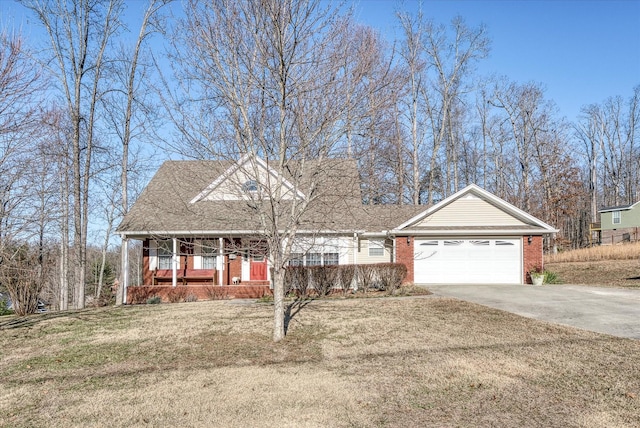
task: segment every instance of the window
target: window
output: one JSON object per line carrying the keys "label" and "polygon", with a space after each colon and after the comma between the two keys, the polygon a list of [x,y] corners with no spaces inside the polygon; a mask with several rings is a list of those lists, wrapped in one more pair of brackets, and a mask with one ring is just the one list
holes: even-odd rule
{"label": "window", "polygon": [[496,246],[511,246],[515,245],[514,242],[498,240],[496,242]]}
{"label": "window", "polygon": [[332,265],[339,265],[339,253],[308,253],[306,256],[301,253],[292,253],[289,262],[289,266],[309,266]]}
{"label": "window", "polygon": [[444,242],[444,246],[458,246],[463,244],[463,241],[459,240],[445,240]]}
{"label": "window", "polygon": [[172,269],[172,265],[173,241],[169,240],[158,241],[158,252],[157,250],[158,258],[158,268],[163,270]]}
{"label": "window", "polygon": [[302,266],[304,265],[304,261],[303,254],[301,253],[292,253],[289,262],[289,266]]}
{"label": "window", "polygon": [[257,183],[255,180],[248,180],[243,184],[242,188],[244,192],[249,193],[253,193],[257,192],[258,188]]}
{"label": "window", "polygon": [[308,253],[306,257],[306,265],[309,266],[317,266],[322,264],[321,253]]}
{"label": "window", "polygon": [[613,224],[620,224],[621,222],[621,212],[619,211],[613,211],[612,214],[612,220]]}
{"label": "window", "polygon": [[339,263],[339,254],[337,253],[324,253],[323,255],[324,261],[324,265],[338,265]]}
{"label": "window", "polygon": [[384,256],[384,240],[380,239],[370,239],[369,242],[368,251],[368,255],[371,257],[375,257]]}
{"label": "window", "polygon": [[438,241],[436,240],[430,240],[421,243],[420,246],[438,246]]}
{"label": "window", "polygon": [[216,258],[215,241],[202,241],[201,249],[202,263],[202,269],[216,269]]}
{"label": "window", "polygon": [[488,246],[490,245],[490,241],[486,240],[474,240],[470,241],[472,245],[477,246]]}

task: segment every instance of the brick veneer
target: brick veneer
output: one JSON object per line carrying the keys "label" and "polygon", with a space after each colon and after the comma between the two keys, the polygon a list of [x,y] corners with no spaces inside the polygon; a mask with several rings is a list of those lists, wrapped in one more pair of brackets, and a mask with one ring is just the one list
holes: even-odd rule
{"label": "brick veneer", "polygon": [[529,274],[530,270],[536,267],[543,268],[543,241],[542,236],[532,236],[532,242],[528,243],[529,236],[523,236],[522,246],[523,244],[523,257],[524,277],[523,279],[524,283],[531,283],[531,279]]}
{"label": "brick veneer", "polygon": [[[183,298],[178,300],[195,297],[199,300],[224,299],[240,298],[254,299],[273,294],[269,285],[263,285],[212,286],[203,286],[199,285],[193,286],[181,286],[173,287],[169,285],[165,286],[136,286],[128,287],[127,292],[127,302],[130,304],[145,303],[148,298],[155,296],[160,297],[164,303],[171,300],[171,294],[178,294]],[[268,281],[255,281],[266,283]]]}
{"label": "brick veneer", "polygon": [[414,238],[412,237],[409,238],[409,243],[407,243],[407,236],[403,237],[395,237],[396,251],[396,263],[400,263],[404,264],[407,268],[407,274],[403,282],[406,283],[412,283],[414,280]]}

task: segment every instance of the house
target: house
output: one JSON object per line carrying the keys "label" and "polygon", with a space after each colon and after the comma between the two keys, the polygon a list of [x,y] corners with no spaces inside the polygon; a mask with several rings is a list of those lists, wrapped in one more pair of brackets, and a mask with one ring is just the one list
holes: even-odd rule
{"label": "house", "polygon": [[[125,249],[130,239],[143,241],[143,288],[133,287],[138,291],[153,288],[155,294],[169,293],[179,285],[187,285],[192,293],[199,297],[220,290],[237,297],[255,297],[270,292],[270,257],[262,224],[280,218],[291,222],[296,213],[295,204],[307,204],[302,214],[294,218],[297,232],[291,244],[291,265],[364,264],[386,262],[404,263],[408,269],[406,281],[420,283],[527,283],[530,268],[542,266],[542,237],[557,230],[475,185],[471,185],[433,206],[364,205],[361,201],[359,176],[355,159],[331,159],[317,165],[291,161],[281,174],[266,161],[254,155],[245,155],[237,161],[167,161],[161,167],[118,227]],[[123,273],[129,260],[123,257]],[[129,282],[125,275],[124,286]]]}
{"label": "house", "polygon": [[640,241],[640,201],[633,204],[610,207],[606,207],[599,210],[600,216],[600,242],[605,245],[623,243],[621,242]]}

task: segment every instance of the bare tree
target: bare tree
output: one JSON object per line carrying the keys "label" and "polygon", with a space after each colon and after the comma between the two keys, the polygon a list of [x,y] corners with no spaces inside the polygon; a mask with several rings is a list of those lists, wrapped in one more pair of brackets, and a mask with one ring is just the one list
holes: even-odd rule
{"label": "bare tree", "polygon": [[406,108],[408,112],[408,120],[410,132],[411,174],[411,201],[415,205],[420,204],[420,195],[422,188],[422,176],[423,164],[420,159],[425,155],[423,151],[426,124],[422,118],[425,117],[421,108],[421,96],[425,93],[426,75],[428,65],[425,55],[424,37],[427,30],[424,18],[421,9],[415,17],[407,13],[399,13],[398,18],[403,29],[404,37],[400,50],[400,54],[404,63],[408,89],[407,94]]}
{"label": "bare tree", "polygon": [[51,67],[50,72],[58,80],[62,98],[71,124],[72,156],[73,238],[76,274],[75,279],[74,302],[76,308],[83,308],[85,304],[86,253],[89,197],[95,134],[98,120],[97,113],[98,103],[103,93],[101,86],[104,76],[107,49],[111,38],[120,26],[118,20],[122,7],[122,0],[86,0],[74,1],[58,0],[54,2],[39,0],[25,0],[21,3],[34,12],[47,32],[54,57],[52,61],[45,59]]}
{"label": "bare tree", "polygon": [[50,204],[53,198],[51,174],[41,150],[41,124],[42,116],[40,106],[43,95],[43,84],[41,68],[34,63],[20,36],[2,32],[0,36],[0,286],[8,291],[17,314],[22,315],[35,312],[40,294],[49,270],[49,247],[46,241],[52,221]]}
{"label": "bare tree", "polygon": [[[425,86],[423,97],[429,123],[432,150],[429,163],[427,190],[427,203],[432,204],[435,191],[438,158],[443,144],[448,144],[447,149],[451,155],[449,161],[451,165],[457,164],[457,147],[453,129],[456,104],[459,103],[464,92],[465,81],[477,61],[488,55],[490,41],[487,35],[486,27],[482,25],[476,28],[468,27],[461,17],[455,17],[451,23],[451,34],[449,34],[446,27],[437,25],[432,22],[427,25],[423,42],[428,61],[433,70],[433,76],[430,80],[430,85]],[[441,195],[446,197],[450,190],[450,183],[446,183]],[[452,184],[454,192],[457,188],[457,176],[455,172]],[[452,166],[446,165],[447,170]]]}
{"label": "bare tree", "polygon": [[[639,153],[638,155],[637,131],[640,121],[640,86],[634,89],[632,96],[625,101],[622,96],[610,97],[600,104],[593,104],[583,108],[581,120],[577,125],[578,136],[583,142],[587,157],[591,164],[591,179],[593,183],[598,182],[602,193],[600,203],[607,205],[615,205],[635,202],[640,196],[638,165]],[[597,198],[592,194],[592,202]]]}
{"label": "bare tree", "polygon": [[[181,144],[188,143],[196,156],[237,160],[240,154],[252,154],[244,168],[255,177],[264,166],[258,158],[262,158],[275,174],[273,178],[260,183],[250,204],[259,222],[256,233],[268,247],[274,282],[274,341],[284,338],[284,268],[288,263],[301,218],[323,195],[318,181],[326,179],[327,163],[334,161],[333,157],[345,151],[344,139],[347,111],[360,102],[345,95],[354,81],[354,75],[344,73],[344,46],[352,42],[347,31],[350,20],[339,16],[338,9],[327,7],[317,0],[295,1],[246,1],[213,0],[204,2],[192,1],[186,5],[186,18],[179,27],[175,36],[175,63],[181,66],[178,75],[186,97],[181,101],[182,110],[172,116],[182,135]],[[285,186],[284,177],[289,178],[292,188]],[[189,118],[194,118],[199,122],[195,125]]]}
{"label": "bare tree", "polygon": [[[151,72],[154,68],[146,53],[147,41],[159,28],[162,24],[160,10],[172,0],[149,0],[141,21],[137,38],[132,48],[122,44],[117,54],[113,54],[114,59],[109,68],[114,88],[102,98],[105,112],[116,140],[120,142],[121,147],[120,172],[120,209],[109,213],[107,217],[111,226],[117,218],[127,213],[130,199],[129,188],[129,172],[132,167],[130,157],[132,143],[145,138],[153,134],[151,130],[156,122],[156,109],[151,104],[150,98],[151,90]],[[125,287],[121,287],[117,290],[116,304],[121,304],[123,300],[123,291]],[[109,228],[106,232],[103,249],[106,253],[108,246],[111,232]],[[128,259],[127,241],[122,246],[122,257]],[[107,254],[103,253],[103,263]]]}

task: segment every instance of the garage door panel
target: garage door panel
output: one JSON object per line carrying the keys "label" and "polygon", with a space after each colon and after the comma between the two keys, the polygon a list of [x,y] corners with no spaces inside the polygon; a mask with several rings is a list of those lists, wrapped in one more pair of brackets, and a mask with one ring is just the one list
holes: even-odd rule
{"label": "garage door panel", "polygon": [[424,240],[416,239],[414,249],[414,280],[418,283],[521,283],[521,239],[484,239],[466,240],[456,239]]}

